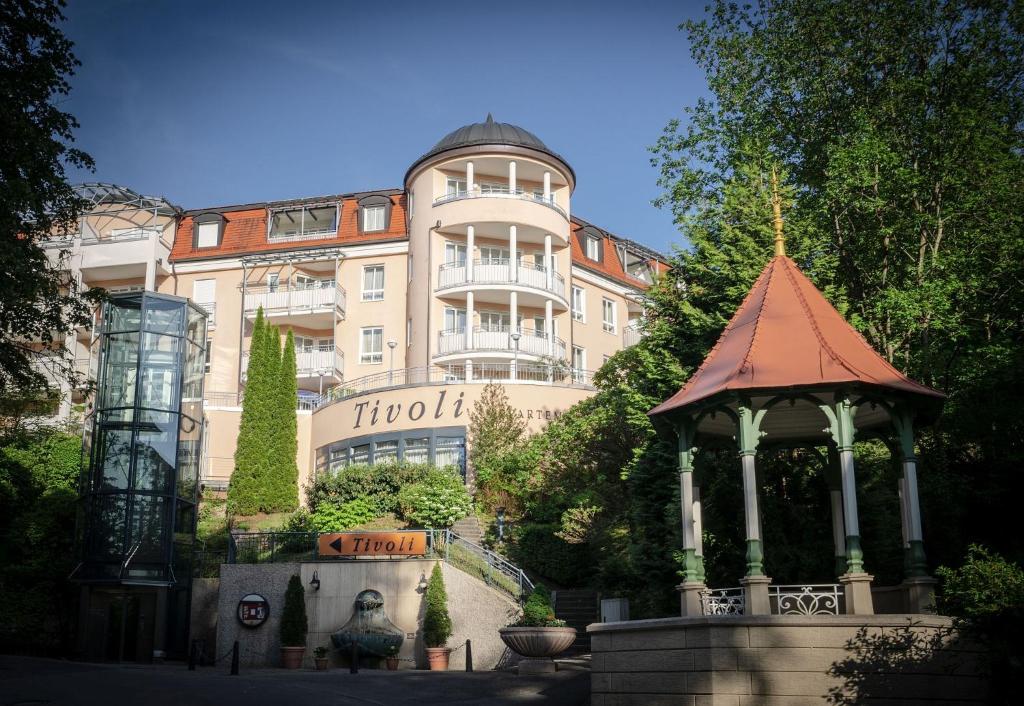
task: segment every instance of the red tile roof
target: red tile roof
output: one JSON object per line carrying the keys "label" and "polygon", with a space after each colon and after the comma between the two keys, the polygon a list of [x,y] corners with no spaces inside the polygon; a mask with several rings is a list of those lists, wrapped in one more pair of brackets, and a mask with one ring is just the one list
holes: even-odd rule
{"label": "red tile roof", "polygon": [[[580,240],[580,235],[584,228],[592,225],[573,216],[570,226],[571,235],[570,240],[571,257],[573,264],[625,285],[641,290],[645,290],[651,285],[626,273],[616,249],[616,243],[624,240],[602,231],[602,257],[601,261],[595,261],[587,257],[583,251]],[[656,273],[662,273],[668,270],[667,264],[658,259],[652,258],[647,260]],[[638,252],[637,255],[648,255],[648,252]]]}
{"label": "red tile roof", "polygon": [[648,413],[659,414],[704,400],[724,391],[810,387],[814,385],[859,383],[941,400],[943,394],[908,378],[881,357],[823,296],[787,256],[777,256],[769,262],[698,370],[676,394]]}

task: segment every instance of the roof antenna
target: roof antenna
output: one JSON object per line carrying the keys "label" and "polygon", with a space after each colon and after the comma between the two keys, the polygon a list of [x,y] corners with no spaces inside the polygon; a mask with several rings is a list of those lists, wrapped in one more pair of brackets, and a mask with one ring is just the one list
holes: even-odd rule
{"label": "roof antenna", "polygon": [[775,236],[774,240],[775,250],[775,256],[785,256],[785,240],[783,232],[783,220],[781,210],[781,199],[778,190],[778,181],[775,168],[773,165],[771,177],[772,194],[771,201],[773,209],[773,223]]}

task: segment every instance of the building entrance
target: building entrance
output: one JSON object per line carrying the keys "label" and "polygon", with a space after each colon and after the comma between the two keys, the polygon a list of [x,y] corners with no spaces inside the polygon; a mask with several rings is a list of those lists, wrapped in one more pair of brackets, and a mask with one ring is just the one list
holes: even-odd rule
{"label": "building entrance", "polygon": [[155,591],[138,590],[106,591],[94,590],[90,592],[89,622],[85,647],[87,660],[118,662],[152,662],[156,622],[157,598]]}

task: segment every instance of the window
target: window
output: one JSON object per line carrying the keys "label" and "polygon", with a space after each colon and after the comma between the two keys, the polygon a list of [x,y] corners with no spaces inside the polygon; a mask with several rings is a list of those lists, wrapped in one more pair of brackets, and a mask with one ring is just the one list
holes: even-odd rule
{"label": "window", "polygon": [[480,259],[482,264],[498,264],[500,265],[507,264],[509,259],[509,249],[483,246],[479,248],[480,252]]}
{"label": "window", "polygon": [[267,285],[268,291],[272,293],[277,291],[279,286],[279,281],[280,277],[279,273],[271,273],[267,275]]}
{"label": "window", "polygon": [[445,243],[445,264],[465,266],[467,258],[467,246],[463,244],[447,241]]}
{"label": "window", "polygon": [[617,325],[617,315],[615,302],[603,297],[602,304],[602,315],[603,331],[615,334]]}
{"label": "window", "polygon": [[510,314],[506,312],[481,311],[480,318],[481,329],[485,331],[498,332],[508,332],[510,323]]}
{"label": "window", "polygon": [[466,326],[466,309],[458,309],[451,307],[446,307],[444,314],[444,331],[450,333],[454,332],[459,333],[464,333]]}
{"label": "window", "polygon": [[543,315],[536,315],[533,317],[534,323],[534,329],[538,336],[546,336],[546,317]]}
{"label": "window", "polygon": [[196,247],[200,248],[217,247],[218,243],[220,224],[216,222],[197,223]]}
{"label": "window", "polygon": [[593,236],[586,236],[586,257],[597,262],[601,259],[600,254],[600,240]]}
{"label": "window", "polygon": [[447,196],[452,197],[465,194],[467,190],[467,185],[466,180],[454,177],[447,177],[446,192]]}
{"label": "window", "polygon": [[363,207],[363,232],[382,231],[385,227],[385,208],[382,204]]}
{"label": "window", "polygon": [[297,290],[326,289],[331,288],[335,284],[333,278],[323,279],[317,278],[302,274],[296,274],[293,278],[293,287]]}
{"label": "window", "polygon": [[311,337],[301,336],[294,336],[294,340],[296,352],[310,352],[314,350],[316,345],[315,339]]}
{"label": "window", "polygon": [[583,374],[586,369],[586,353],[584,348],[574,345],[572,348],[572,358],[573,378],[574,382],[583,382],[585,377]]}
{"label": "window", "polygon": [[330,352],[334,350],[334,337],[328,337],[326,338],[321,338],[317,340],[317,350],[321,352]]}
{"label": "window", "polygon": [[381,301],[384,297],[384,265],[363,266],[362,291],[362,301]]}
{"label": "window", "polygon": [[383,338],[382,327],[369,327],[361,329],[360,344],[360,364],[379,364],[383,362]]}
{"label": "window", "polygon": [[[430,463],[437,466],[454,466],[464,475],[466,450],[464,427],[444,427],[433,429],[418,428],[399,432],[386,432],[330,444],[316,449],[316,472],[342,472],[346,465],[361,463],[376,464],[403,461],[407,463]],[[460,380],[462,371],[459,369],[452,373]]]}
{"label": "window", "polygon": [[409,438],[405,440],[404,461],[408,463],[427,463],[429,460],[430,446],[430,438]]}
{"label": "window", "polygon": [[210,373],[212,366],[212,352],[213,342],[212,338],[208,338],[206,344],[205,356],[204,369],[204,373]]}
{"label": "window", "polygon": [[577,286],[572,286],[571,291],[571,300],[572,318],[577,321],[585,322],[585,290]]}
{"label": "window", "polygon": [[374,455],[373,460],[374,464],[392,462],[398,460],[398,449],[399,443],[397,439],[394,440],[378,441],[374,443]]}
{"label": "window", "polygon": [[272,210],[268,226],[268,240],[272,242],[281,242],[322,239],[337,235],[338,207],[336,203],[301,206]]}
{"label": "window", "polygon": [[370,460],[370,444],[360,444],[351,448],[351,464],[367,464]]}
{"label": "window", "polygon": [[461,470],[464,464],[465,445],[465,441],[464,437],[442,437],[438,436],[436,440],[435,453],[435,465],[440,467],[449,466],[454,466]]}

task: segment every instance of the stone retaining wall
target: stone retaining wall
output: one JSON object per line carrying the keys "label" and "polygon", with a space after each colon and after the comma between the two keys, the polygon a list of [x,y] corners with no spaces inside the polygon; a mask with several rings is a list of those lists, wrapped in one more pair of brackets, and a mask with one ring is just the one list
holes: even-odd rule
{"label": "stone retaining wall", "polygon": [[675,706],[771,704],[804,705],[878,703],[956,703],[985,702],[988,682],[980,675],[985,655],[979,646],[961,638],[948,618],[923,615],[882,615],[878,616],[735,616],[676,618],[589,625],[592,643],[592,706],[611,706],[671,704]]}

